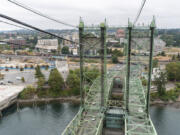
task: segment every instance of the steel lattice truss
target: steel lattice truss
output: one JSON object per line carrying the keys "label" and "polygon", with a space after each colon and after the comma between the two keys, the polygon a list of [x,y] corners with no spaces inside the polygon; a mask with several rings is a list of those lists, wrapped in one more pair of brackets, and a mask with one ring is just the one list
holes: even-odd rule
{"label": "steel lattice truss", "polygon": [[[104,115],[105,110],[110,107],[119,107],[123,104],[116,100],[112,100],[109,98],[113,84],[113,79],[118,76],[124,77],[124,89],[123,87],[124,95],[123,108],[127,111],[125,115],[125,132],[124,130],[125,135],[157,135],[156,131],[149,115],[148,107],[149,103],[148,97],[149,95],[149,91],[150,85],[148,85],[148,88],[143,88],[141,78],[142,72],[145,72],[144,67],[151,63],[148,68],[152,69],[151,65],[152,65],[152,53],[146,57],[142,56],[142,51],[143,47],[151,52],[152,52],[153,48],[152,49],[153,43],[153,34],[152,30],[154,27],[155,22],[153,21],[151,25],[150,30],[140,29],[140,33],[136,28],[133,35],[133,40],[130,38],[131,34],[129,33],[129,40],[126,56],[127,67],[122,66],[122,68],[117,70],[116,69],[108,70],[108,72],[105,68],[105,73],[103,73],[104,83],[104,95],[103,99],[101,94],[102,82],[102,76],[96,79],[90,83],[84,83],[84,88],[85,92],[84,103],[80,109],[78,113],[65,129],[62,135],[102,135]],[[93,46],[95,45],[97,50],[99,42],[102,41],[97,39],[93,37],[94,42],[89,43],[90,40],[86,40],[87,44],[91,44],[85,48],[89,54],[88,50],[90,49],[94,50]],[[132,50],[135,54],[130,60],[131,51],[129,43],[132,43]],[[145,36],[145,40],[143,43],[141,40],[141,36]],[[106,68],[106,52],[103,58],[105,58],[104,63]],[[145,43],[148,47],[149,43],[150,43],[151,48],[144,47]],[[87,79],[86,72],[84,72],[83,77]],[[151,73],[149,69],[149,78],[151,77]],[[132,30],[131,25],[127,30]],[[102,102],[102,98],[104,103],[102,108]],[[149,35],[152,38],[149,41]],[[150,83],[150,78],[148,81]],[[127,76],[124,74],[127,73]]]}
{"label": "steel lattice truss", "polygon": [[[63,135],[99,135],[102,133],[102,129],[103,123],[104,113],[103,111],[100,107],[100,96],[101,92],[100,89],[100,77],[98,77],[93,83],[85,99],[85,105],[84,109],[81,108],[77,115],[74,118],[69,124],[66,128],[62,134]],[[113,79],[118,73],[119,75],[120,71],[113,71],[108,73],[106,81],[107,83],[105,90],[105,103],[107,106],[107,101],[112,85]]]}
{"label": "steel lattice truss", "polygon": [[126,116],[125,123],[125,135],[157,135],[156,131],[152,122],[149,115],[146,112],[146,91],[147,90],[143,89],[141,81],[139,78],[133,78],[130,80],[130,84],[129,103],[129,112]]}
{"label": "steel lattice truss", "polygon": [[[155,26],[155,19],[151,24],[150,28],[146,29],[140,29],[132,28],[130,23],[129,28],[129,33],[128,53],[127,62],[127,69],[129,70],[129,74],[127,73],[128,80],[129,82],[128,93],[128,97],[126,100],[127,106],[126,106],[128,111],[127,111],[125,119],[125,135],[157,135],[156,131],[149,115],[149,94],[151,83],[152,60],[153,54],[153,38],[154,33],[153,33]],[[148,84],[146,88],[143,88],[142,81],[141,82],[142,73],[146,73],[145,72],[149,75],[146,77],[148,80]],[[127,90],[127,88],[125,88],[125,93]]]}

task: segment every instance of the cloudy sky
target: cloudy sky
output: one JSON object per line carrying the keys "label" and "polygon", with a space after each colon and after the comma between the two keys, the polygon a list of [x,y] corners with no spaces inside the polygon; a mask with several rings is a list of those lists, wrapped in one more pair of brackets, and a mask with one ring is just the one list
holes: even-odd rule
{"label": "cloudy sky", "polygon": [[[40,11],[45,14],[63,21],[74,25],[78,25],[79,19],[81,15],[85,23],[89,25],[92,24],[98,24],[104,21],[105,17],[107,19],[108,25],[127,25],[128,17],[132,21],[134,21],[136,15],[139,8],[141,4],[142,0],[15,0],[25,4],[35,9]],[[152,16],[155,15],[156,16],[157,26],[160,28],[180,28],[180,10],[179,6],[180,4],[180,0],[147,0],[146,4],[140,17],[138,23],[142,23],[149,24],[152,19]],[[43,29],[60,29],[69,28],[46,19],[28,11],[11,3],[6,0],[0,0],[0,13],[10,16],[25,22],[36,26]],[[7,30],[16,29],[16,27],[11,26],[0,23],[0,30]],[[5,19],[0,18],[1,21]]]}

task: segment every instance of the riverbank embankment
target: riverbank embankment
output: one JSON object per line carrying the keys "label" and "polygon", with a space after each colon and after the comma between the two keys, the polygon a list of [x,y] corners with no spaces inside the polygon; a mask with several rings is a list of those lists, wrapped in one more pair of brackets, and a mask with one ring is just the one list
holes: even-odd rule
{"label": "riverbank embankment", "polygon": [[23,105],[27,104],[42,103],[47,103],[54,102],[54,101],[63,103],[64,102],[75,103],[79,104],[80,102],[80,97],[78,96],[72,96],[70,97],[65,97],[51,98],[40,98],[26,99],[17,99],[16,103],[17,102],[19,104],[23,104]]}

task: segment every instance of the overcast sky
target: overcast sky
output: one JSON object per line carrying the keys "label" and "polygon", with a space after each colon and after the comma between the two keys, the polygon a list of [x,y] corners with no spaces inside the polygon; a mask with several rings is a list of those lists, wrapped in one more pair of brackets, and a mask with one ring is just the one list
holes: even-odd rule
{"label": "overcast sky", "polygon": [[[79,21],[79,17],[81,16],[86,24],[98,24],[104,21],[105,17],[107,19],[108,25],[127,25],[128,17],[132,21],[134,21],[136,15],[139,8],[141,4],[142,0],[15,0],[25,4],[48,15],[71,24],[78,25]],[[152,21],[152,16],[155,15],[156,17],[157,26],[160,28],[180,28],[180,0],[147,0],[146,4],[138,22],[148,24]],[[39,16],[32,13],[5,0],[0,0],[0,13],[10,16],[25,22],[36,26],[43,29],[60,29],[69,28],[51,21]],[[5,25],[0,22],[0,30],[5,30],[16,29],[16,27]],[[1,21],[5,19],[0,18]]]}

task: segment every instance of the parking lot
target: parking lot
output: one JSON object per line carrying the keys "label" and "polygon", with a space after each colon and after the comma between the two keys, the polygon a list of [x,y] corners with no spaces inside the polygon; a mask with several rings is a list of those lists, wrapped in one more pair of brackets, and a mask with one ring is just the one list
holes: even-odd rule
{"label": "parking lot", "polygon": [[[32,85],[36,83],[37,81],[37,79],[35,77],[35,70],[33,69],[26,69],[28,70],[21,71],[17,70],[1,71],[2,74],[4,74],[4,79],[2,80],[1,81],[2,84],[8,85],[12,84],[17,85],[28,85],[32,84]],[[48,79],[49,73],[51,71],[42,69],[43,74],[44,74],[46,79]],[[24,77],[25,81],[26,82],[22,82],[21,78]]]}

